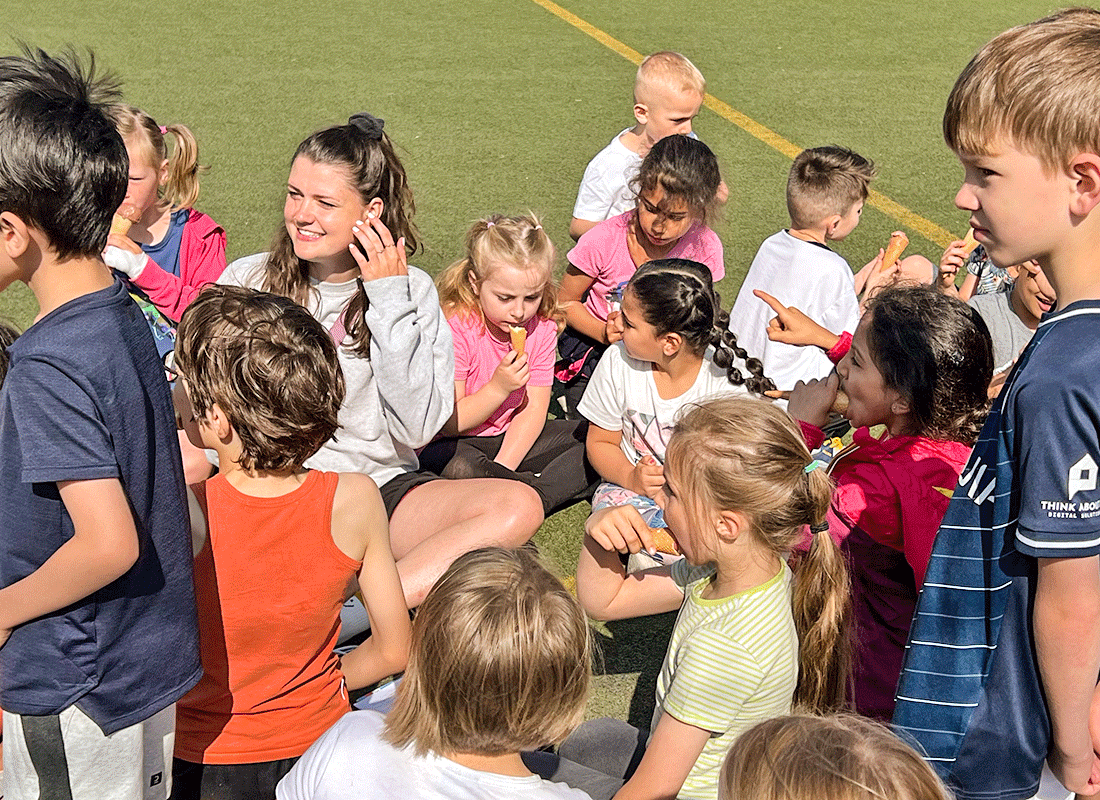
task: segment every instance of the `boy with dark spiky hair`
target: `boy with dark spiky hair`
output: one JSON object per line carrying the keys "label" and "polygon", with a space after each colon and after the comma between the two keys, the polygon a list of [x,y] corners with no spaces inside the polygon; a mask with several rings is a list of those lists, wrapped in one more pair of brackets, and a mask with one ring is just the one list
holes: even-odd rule
{"label": "boy with dark spiky hair", "polygon": [[1039,263],[1057,296],[1057,306],[1044,317],[1007,380],[964,469],[935,543],[911,632],[906,663],[898,688],[895,724],[914,738],[959,798],[994,800],[1100,793],[1100,764],[1089,735],[1089,717],[1100,669],[1100,285],[1100,19],[1100,10],[1070,9],[1000,34],[978,52],[956,81],[944,117],[944,137],[965,168],[955,205],[970,212],[970,225],[995,264]]}
{"label": "boy with dark spiky hair", "polygon": [[39,50],[0,59],[0,290],[19,279],[28,285],[40,305],[35,323],[11,346],[9,375],[0,394],[0,704],[4,709],[4,797],[128,798],[168,796],[175,702],[200,678],[186,498],[172,403],[151,335],[137,306],[101,260],[113,213],[124,196],[128,178],[125,146],[99,103],[118,96],[113,82],[94,78],[94,62],[85,71],[75,54],[54,58]]}

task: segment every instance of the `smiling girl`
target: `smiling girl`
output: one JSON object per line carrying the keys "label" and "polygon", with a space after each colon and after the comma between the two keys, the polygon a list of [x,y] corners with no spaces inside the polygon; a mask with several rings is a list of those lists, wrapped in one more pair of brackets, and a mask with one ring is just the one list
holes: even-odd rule
{"label": "smiling girl", "polygon": [[[811,450],[824,441],[822,429],[840,388],[850,399],[845,415],[856,429],[851,445],[838,454],[828,468],[837,486],[828,515],[829,529],[850,563],[858,646],[854,672],[855,706],[860,713],[887,721],[892,717],[895,690],[918,593],[923,582],[934,539],[989,406],[986,391],[993,372],[992,346],[987,328],[974,309],[927,286],[885,289],[872,300],[847,348],[845,339],[828,352],[832,358],[843,351],[835,373],[826,379],[797,385],[790,397],[789,413],[800,422]],[[885,429],[876,439],[869,428],[883,425]]]}
{"label": "smiling girl", "polygon": [[706,225],[716,205],[716,193],[721,182],[717,159],[704,143],[683,135],[672,135],[658,141],[645,157],[632,184],[637,194],[636,208],[603,221],[584,234],[567,256],[569,263],[557,296],[568,324],[559,341],[560,359],[556,376],[563,386],[568,409],[572,415],[603,351],[616,339],[606,320],[614,310],[608,297],[622,287],[642,264],[656,259],[677,258],[692,260],[708,266],[715,282],[725,277],[723,250],[719,237]]}
{"label": "smiling girl", "polygon": [[378,485],[390,517],[391,544],[409,606],[417,605],[437,577],[461,552],[489,544],[518,547],[532,535],[543,519],[538,493],[519,482],[495,480],[446,481],[420,471],[415,449],[424,445],[442,428],[452,413],[454,396],[454,357],[452,341],[431,277],[406,262],[419,246],[419,234],[411,219],[414,207],[406,175],[380,119],[361,112],[344,124],[314,133],[300,144],[291,162],[283,218],[272,251],[240,259],[229,266],[220,281],[281,294],[308,308],[336,340],[347,389],[337,432],[305,466],[318,470],[367,473]]}

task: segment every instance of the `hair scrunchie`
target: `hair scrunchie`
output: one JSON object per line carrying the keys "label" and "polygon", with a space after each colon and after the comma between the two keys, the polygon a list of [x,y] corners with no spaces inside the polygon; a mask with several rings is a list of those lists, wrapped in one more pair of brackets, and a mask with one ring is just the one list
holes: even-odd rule
{"label": "hair scrunchie", "polygon": [[351,116],[347,123],[356,127],[366,134],[369,139],[375,141],[380,141],[382,137],[384,125],[384,120],[376,117],[366,112],[360,112]]}

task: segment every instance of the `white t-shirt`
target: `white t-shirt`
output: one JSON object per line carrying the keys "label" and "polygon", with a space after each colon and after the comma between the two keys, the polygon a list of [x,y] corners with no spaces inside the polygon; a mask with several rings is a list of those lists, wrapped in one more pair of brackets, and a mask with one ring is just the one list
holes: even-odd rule
{"label": "white t-shirt", "polygon": [[629,128],[616,135],[611,142],[590,161],[583,175],[573,213],[574,218],[596,222],[601,221],[634,208],[636,200],[628,182],[635,176],[643,158],[622,144],[620,138]]}
{"label": "white t-shirt", "polygon": [[590,800],[587,794],[563,784],[546,781],[537,776],[515,777],[475,770],[436,755],[416,756],[411,747],[398,750],[382,739],[383,717],[375,711],[354,711],[347,714],[315,742],[277,786],[277,800],[396,800],[401,797],[422,800],[500,800],[507,798],[538,800]]}
{"label": "white t-shirt", "polygon": [[[708,348],[694,384],[679,397],[667,399],[661,397],[653,380],[651,363],[633,359],[628,355],[621,341],[607,348],[597,366],[578,406],[579,413],[602,429],[622,431],[621,448],[631,464],[637,464],[647,453],[663,464],[668,441],[681,410],[689,404],[711,398],[739,393],[748,394],[747,389],[730,383],[724,370],[713,363],[713,348]],[[749,374],[743,363],[737,359],[736,364],[744,376]]]}
{"label": "white t-shirt", "polygon": [[762,289],[787,306],[794,306],[834,334],[854,331],[859,319],[859,309],[851,270],[844,258],[822,245],[801,240],[784,230],[773,235],[762,243],[743,282],[730,315],[730,329],[748,354],[762,359],[765,375],[773,380],[779,390],[793,389],[796,381],[824,378],[832,371],[833,365],[822,350],[812,346],[798,346],[769,341],[766,331],[768,323],[776,315],[767,304],[752,293],[754,289]]}

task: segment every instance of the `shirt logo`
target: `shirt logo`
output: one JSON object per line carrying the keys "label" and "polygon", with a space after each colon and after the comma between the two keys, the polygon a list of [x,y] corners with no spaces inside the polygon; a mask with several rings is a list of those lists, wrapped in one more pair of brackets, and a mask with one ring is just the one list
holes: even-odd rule
{"label": "shirt logo", "polygon": [[1067,484],[1067,499],[1071,500],[1078,492],[1095,490],[1097,486],[1097,476],[1098,468],[1096,463],[1090,455],[1086,454],[1078,461],[1070,467]]}

